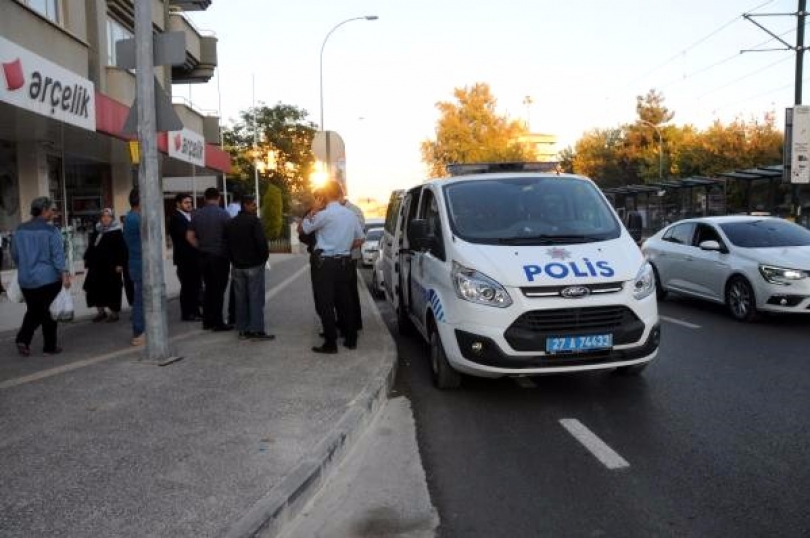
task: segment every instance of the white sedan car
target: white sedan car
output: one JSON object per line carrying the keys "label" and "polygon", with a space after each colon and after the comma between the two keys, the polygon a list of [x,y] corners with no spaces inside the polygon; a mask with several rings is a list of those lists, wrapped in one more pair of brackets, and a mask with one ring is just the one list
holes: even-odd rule
{"label": "white sedan car", "polygon": [[364,266],[372,266],[379,255],[380,243],[383,233],[383,228],[372,228],[367,231],[365,239],[361,247],[361,258]]}
{"label": "white sedan car", "polygon": [[810,231],[796,224],[775,217],[725,216],[681,220],[666,227],[642,243],[642,251],[654,269],[658,295],[662,300],[669,291],[725,304],[734,318],[741,321],[749,321],[755,318],[758,311],[810,314]]}

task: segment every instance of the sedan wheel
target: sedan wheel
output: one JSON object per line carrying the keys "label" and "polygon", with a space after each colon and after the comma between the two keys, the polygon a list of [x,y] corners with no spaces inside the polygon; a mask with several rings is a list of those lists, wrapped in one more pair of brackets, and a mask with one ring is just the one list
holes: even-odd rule
{"label": "sedan wheel", "polygon": [[728,285],[726,295],[726,303],[732,316],[739,321],[752,321],[757,315],[756,301],[753,289],[747,280],[741,277],[735,277]]}

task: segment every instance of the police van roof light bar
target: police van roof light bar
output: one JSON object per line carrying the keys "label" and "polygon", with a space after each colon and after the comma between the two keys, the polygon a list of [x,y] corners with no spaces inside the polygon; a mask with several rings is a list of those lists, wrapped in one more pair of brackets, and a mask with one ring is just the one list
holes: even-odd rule
{"label": "police van roof light bar", "polygon": [[557,172],[558,162],[496,162],[494,163],[454,163],[446,166],[447,171],[450,176],[457,176],[474,174],[493,173],[516,172]]}

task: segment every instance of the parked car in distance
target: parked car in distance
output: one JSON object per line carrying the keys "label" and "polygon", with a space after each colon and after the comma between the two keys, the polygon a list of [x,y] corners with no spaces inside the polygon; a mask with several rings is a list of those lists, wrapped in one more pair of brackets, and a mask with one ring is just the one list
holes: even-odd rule
{"label": "parked car in distance", "polygon": [[370,229],[375,228],[382,228],[385,223],[385,218],[365,218],[364,231],[367,233]]}
{"label": "parked car in distance", "polygon": [[385,298],[385,292],[383,272],[383,264],[384,260],[379,255],[373,264],[371,290],[374,297],[381,299]]}
{"label": "parked car in distance", "polygon": [[369,266],[373,265],[379,255],[380,243],[383,233],[383,227],[377,227],[375,228],[371,228],[367,231],[365,239],[361,247],[361,258],[363,266]]}
{"label": "parked car in distance", "polygon": [[726,305],[734,318],[741,321],[752,321],[759,311],[810,314],[810,231],[794,223],[775,217],[751,216],[724,216],[681,220],[666,227],[646,240],[642,246],[642,251],[655,270],[657,293],[660,300],[670,291]]}

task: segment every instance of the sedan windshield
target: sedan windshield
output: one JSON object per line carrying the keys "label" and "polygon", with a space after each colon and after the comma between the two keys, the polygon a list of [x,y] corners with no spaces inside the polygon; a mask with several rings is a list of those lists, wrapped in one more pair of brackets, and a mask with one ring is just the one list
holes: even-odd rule
{"label": "sedan windshield", "polygon": [[795,246],[810,246],[810,231],[796,224],[787,221],[776,219],[764,219],[753,221],[745,221],[722,223],[720,227],[733,245],[746,248],[790,247]]}
{"label": "sedan windshield", "polygon": [[592,183],[577,178],[543,177],[535,176],[485,180],[475,180],[453,183],[444,187],[451,227],[456,235],[469,242],[495,244],[525,245],[571,244],[601,241],[618,237],[621,232],[620,225],[604,199]]}

